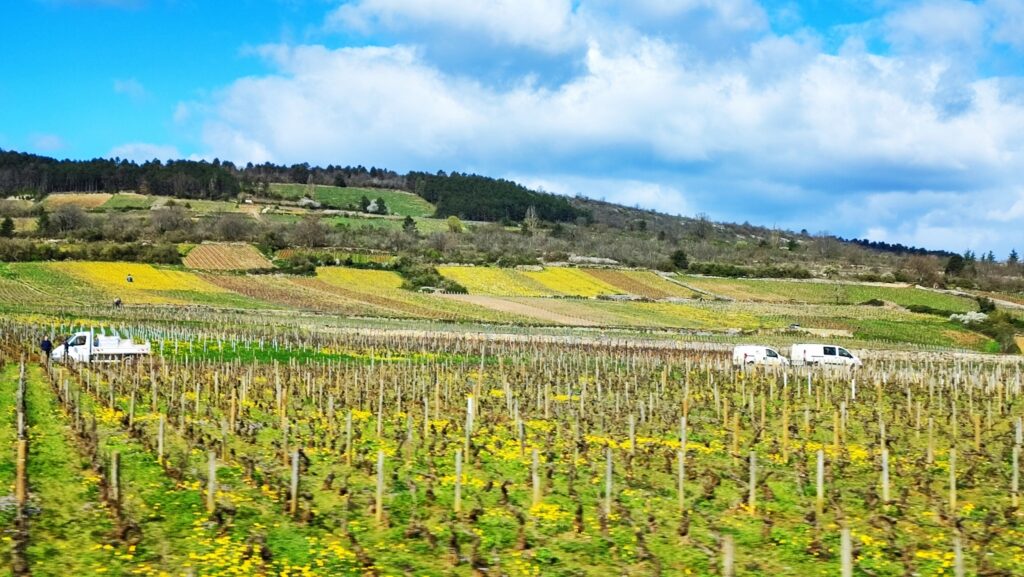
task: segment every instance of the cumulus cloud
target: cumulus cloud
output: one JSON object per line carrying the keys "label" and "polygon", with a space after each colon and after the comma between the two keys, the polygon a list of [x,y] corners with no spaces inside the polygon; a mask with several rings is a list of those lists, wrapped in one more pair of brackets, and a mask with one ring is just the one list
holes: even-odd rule
{"label": "cumulus cloud", "polygon": [[983,41],[983,35],[987,26],[984,10],[980,5],[964,0],[924,0],[926,1],[906,5],[887,15],[884,19],[886,37],[889,42],[902,49],[932,49],[941,48],[978,49]]}
{"label": "cumulus cloud", "polygon": [[[464,0],[356,0],[331,12],[332,25],[371,32],[413,30],[420,26],[463,33],[485,31],[494,41],[531,51],[576,48],[560,56],[575,72],[553,83],[532,74],[512,77],[499,84],[438,64],[412,31],[409,43],[332,49],[317,45],[268,45],[253,51],[272,71],[236,80],[207,99],[178,106],[176,120],[200,123],[207,156],[252,161],[376,164],[399,169],[470,169],[493,175],[508,174],[557,192],[576,193],[678,213],[703,211],[719,218],[764,222],[767,215],[785,227],[831,230],[842,235],[886,235],[886,239],[955,249],[969,242],[989,242],[1006,231],[977,198],[999,203],[1001,191],[1024,169],[1024,98],[1013,97],[1013,79],[979,77],[936,46],[977,47],[992,7],[950,0],[929,0],[897,9],[884,19],[885,35],[898,50],[886,55],[871,53],[863,42],[849,42],[836,53],[828,53],[813,33],[780,36],[770,33],[764,11],[750,0],[637,0],[619,25],[614,2],[599,0],[475,4]],[[743,41],[722,54],[702,52],[665,22],[687,23],[704,34],[725,29]]]}
{"label": "cumulus cloud", "polygon": [[1024,3],[1020,0],[989,0],[983,4],[989,17],[994,24],[993,37],[996,41],[1012,45],[1018,50],[1024,49]]}
{"label": "cumulus cloud", "polygon": [[162,160],[179,159],[183,156],[175,146],[140,142],[133,142],[120,145],[115,147],[109,151],[108,156],[131,160],[137,162],[144,162],[156,159]]}
{"label": "cumulus cloud", "polygon": [[573,9],[571,0],[496,0],[485,2],[474,0],[359,0],[339,6],[327,17],[328,27],[351,29],[368,33],[382,28],[403,32],[415,31],[427,27],[452,29],[465,33],[483,33],[498,42],[528,47],[544,51],[558,51],[572,41],[575,34],[572,23]]}

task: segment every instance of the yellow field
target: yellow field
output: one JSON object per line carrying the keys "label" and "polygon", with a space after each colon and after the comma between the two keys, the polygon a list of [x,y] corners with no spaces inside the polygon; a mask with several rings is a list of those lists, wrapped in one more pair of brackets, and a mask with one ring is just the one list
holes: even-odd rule
{"label": "yellow field", "polygon": [[555,296],[559,293],[517,271],[510,269],[490,267],[438,267],[439,274],[457,282],[466,288],[470,294],[475,294],[495,296]]}
{"label": "yellow field", "polygon": [[601,269],[550,267],[538,271],[485,267],[467,267],[449,266],[437,268],[440,274],[465,286],[470,294],[478,295],[512,297],[548,297],[552,296],[593,298],[606,295],[630,294],[656,299],[672,297],[692,298],[695,293],[670,282],[649,271],[624,271]]}
{"label": "yellow field", "polygon": [[44,207],[48,210],[53,210],[64,205],[76,205],[84,209],[88,209],[97,208],[104,204],[111,199],[113,195],[106,193],[62,193],[60,194],[49,194],[43,201]]}
{"label": "yellow field", "polygon": [[37,219],[29,217],[12,218],[15,225],[15,231],[19,233],[34,232],[37,228]]}
{"label": "yellow field", "polygon": [[557,294],[567,296],[576,296],[592,298],[602,295],[622,294],[623,291],[588,273],[583,269],[551,267],[540,271],[523,271],[522,275],[539,283]]}
{"label": "yellow field", "polygon": [[[59,262],[49,264],[52,268],[75,277],[108,294],[111,298],[120,297],[125,304],[145,303],[150,304],[188,304],[192,301],[184,294],[179,297],[173,293],[201,293],[213,294],[230,292],[225,289],[210,283],[190,272],[155,267],[151,265],[119,262]],[[129,274],[132,278],[132,282],[126,282]]]}
{"label": "yellow field", "polygon": [[318,267],[317,272],[317,278],[329,284],[360,292],[377,293],[399,291],[403,282],[401,276],[397,273],[389,271],[359,269],[344,267]]}

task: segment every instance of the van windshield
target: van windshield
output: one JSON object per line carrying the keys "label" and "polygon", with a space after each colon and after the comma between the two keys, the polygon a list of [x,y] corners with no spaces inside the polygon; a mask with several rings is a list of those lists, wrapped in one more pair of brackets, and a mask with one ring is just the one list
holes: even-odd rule
{"label": "van windshield", "polygon": [[771,357],[778,357],[778,355],[774,350],[770,349],[766,349],[766,356]]}
{"label": "van windshield", "polygon": [[850,353],[846,350],[842,348],[838,348],[839,353],[839,357],[840,356],[847,358],[852,358],[852,354]]}

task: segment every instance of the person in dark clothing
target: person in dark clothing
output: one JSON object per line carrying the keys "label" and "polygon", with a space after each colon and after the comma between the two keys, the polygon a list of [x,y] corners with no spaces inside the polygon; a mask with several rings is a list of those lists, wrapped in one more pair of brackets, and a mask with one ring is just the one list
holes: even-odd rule
{"label": "person in dark clothing", "polygon": [[53,348],[53,345],[49,337],[44,337],[40,344],[40,347],[46,358],[47,362],[49,362]]}

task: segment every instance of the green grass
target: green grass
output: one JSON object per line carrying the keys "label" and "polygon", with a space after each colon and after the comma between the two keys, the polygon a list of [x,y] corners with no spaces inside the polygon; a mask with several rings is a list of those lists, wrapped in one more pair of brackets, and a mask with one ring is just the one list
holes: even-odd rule
{"label": "green grass", "polygon": [[173,199],[175,204],[182,206],[195,213],[202,214],[230,212],[238,212],[238,205],[234,202],[193,199]]}
{"label": "green grass", "polygon": [[32,491],[32,502],[41,511],[31,519],[29,546],[26,552],[33,576],[86,575],[117,566],[118,561],[113,551],[101,547],[111,538],[114,528],[113,520],[99,501],[99,491],[93,474],[87,474],[88,462],[75,450],[73,433],[65,421],[57,398],[39,366],[31,365],[27,372],[26,404],[31,434],[28,474]]}
{"label": "green grass", "polygon": [[[434,214],[435,207],[415,194],[402,191],[383,189],[351,187],[340,187],[316,185],[313,194],[313,198],[321,203],[324,207],[348,210],[360,210],[360,201],[363,196],[372,201],[378,198],[383,198],[387,207],[391,213],[403,216],[425,217]],[[308,185],[292,184],[270,184],[271,191],[286,198],[297,199],[305,196],[308,190]]]}
{"label": "green grass", "polygon": [[[13,494],[16,467],[15,463],[16,453],[16,434],[14,409],[18,374],[17,362],[7,358],[7,363],[0,372],[0,406],[2,410],[3,420],[0,425],[0,486],[7,492]],[[13,549],[11,540],[5,538],[0,541],[0,575],[10,575],[10,562]],[[0,531],[14,530],[15,512],[13,505],[0,509]]]}
{"label": "green grass", "polygon": [[114,195],[105,203],[99,208],[102,210],[144,210],[148,209],[152,206],[156,199],[155,197],[145,195],[120,193]]}
{"label": "green grass", "polygon": [[744,301],[793,302],[828,304],[860,304],[873,299],[891,302],[902,306],[921,305],[943,310],[962,312],[977,310],[977,304],[971,299],[919,289],[912,287],[864,285],[845,283],[806,282],[754,279],[734,279],[680,275],[680,280],[686,284],[718,295]]}

